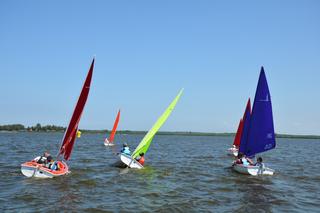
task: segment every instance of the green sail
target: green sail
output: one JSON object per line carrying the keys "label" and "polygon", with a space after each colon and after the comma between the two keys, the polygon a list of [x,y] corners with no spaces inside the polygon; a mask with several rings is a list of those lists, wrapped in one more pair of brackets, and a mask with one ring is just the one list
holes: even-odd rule
{"label": "green sail", "polygon": [[182,95],[183,89],[181,89],[179,93],[171,103],[162,115],[161,115],[153,126],[145,136],[135,150],[132,155],[133,158],[136,158],[141,153],[146,153],[151,143],[153,138],[157,132],[161,127],[167,119],[175,107],[181,95]]}

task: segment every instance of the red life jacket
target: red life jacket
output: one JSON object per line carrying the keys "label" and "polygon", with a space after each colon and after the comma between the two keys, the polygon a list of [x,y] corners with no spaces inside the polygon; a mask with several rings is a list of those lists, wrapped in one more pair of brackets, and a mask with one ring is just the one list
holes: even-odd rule
{"label": "red life jacket", "polygon": [[143,156],[141,157],[140,158],[138,161],[143,167],[145,160]]}

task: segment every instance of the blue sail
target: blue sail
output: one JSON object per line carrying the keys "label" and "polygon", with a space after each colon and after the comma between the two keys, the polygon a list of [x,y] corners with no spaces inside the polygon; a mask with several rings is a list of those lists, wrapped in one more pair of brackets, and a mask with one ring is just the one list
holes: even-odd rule
{"label": "blue sail", "polygon": [[245,113],[243,119],[243,128],[240,141],[239,153],[243,153],[244,154],[246,150],[247,144],[248,135],[250,126],[251,112],[251,106],[250,99],[249,97],[245,111]]}
{"label": "blue sail", "polygon": [[250,156],[273,149],[276,146],[274,128],[272,111],[271,98],[266,78],[265,73],[262,66],[261,70],[258,83],[254,101],[253,106],[252,113],[250,121],[249,131],[247,141],[246,148],[244,152],[245,155]]}

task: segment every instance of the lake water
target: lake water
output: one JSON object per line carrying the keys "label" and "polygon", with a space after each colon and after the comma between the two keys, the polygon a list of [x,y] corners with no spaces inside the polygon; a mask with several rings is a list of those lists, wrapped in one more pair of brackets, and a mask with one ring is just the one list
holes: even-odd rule
{"label": "lake water", "polygon": [[231,168],[232,159],[228,157],[226,151],[233,141],[233,137],[193,136],[172,136],[156,135],[146,156],[145,168],[141,170],[114,168],[111,164],[115,162],[117,158],[115,154],[120,148],[122,142],[127,142],[133,151],[144,135],[116,135],[116,142],[120,146],[112,148],[103,146],[104,134],[83,134],[76,142],[69,163],[71,174],[61,177],[50,179],[25,178],[20,171],[20,164],[39,155],[45,150],[49,150],[52,155],[56,155],[63,133],[0,133],[0,212],[56,212],[60,211],[69,212],[185,212],[314,212],[320,212],[320,167],[319,160],[320,140],[286,139],[277,139],[277,148],[262,155],[267,166],[276,170],[276,174],[271,177],[252,177],[235,173]]}

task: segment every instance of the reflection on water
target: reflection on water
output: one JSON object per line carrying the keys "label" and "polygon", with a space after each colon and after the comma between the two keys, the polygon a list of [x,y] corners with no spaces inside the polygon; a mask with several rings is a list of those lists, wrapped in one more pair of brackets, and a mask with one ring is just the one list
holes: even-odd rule
{"label": "reflection on water", "polygon": [[[50,150],[54,155],[58,148],[63,133],[0,133],[0,171],[2,175],[0,181],[0,210],[30,212],[51,211],[81,212],[85,211],[96,212],[134,212],[143,211],[166,212],[229,212],[233,211],[246,212],[281,212],[286,211],[307,212],[316,212],[319,208],[320,184],[316,184],[320,179],[319,173],[314,171],[320,171],[319,164],[312,163],[320,147],[319,140],[308,140],[278,139],[278,145],[276,149],[264,154],[263,158],[267,165],[277,171],[273,177],[252,177],[236,173],[231,169],[232,159],[226,155],[233,138],[227,137],[156,136],[146,156],[146,167],[141,170],[115,168],[111,165],[118,159],[117,154],[122,146],[122,142],[127,142],[133,151],[144,135],[116,135],[116,146],[105,147],[103,141],[105,136],[101,134],[84,134],[76,141],[74,151],[69,162],[71,173],[67,176],[51,179],[30,179],[23,177],[20,171],[20,164],[40,154],[45,150]],[[311,163],[312,167],[306,166],[304,162]],[[300,155],[296,155],[298,149]]]}

